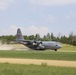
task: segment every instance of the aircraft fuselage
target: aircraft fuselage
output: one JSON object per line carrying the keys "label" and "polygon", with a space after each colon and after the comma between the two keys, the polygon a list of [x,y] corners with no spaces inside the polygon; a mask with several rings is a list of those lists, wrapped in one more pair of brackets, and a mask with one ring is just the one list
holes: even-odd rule
{"label": "aircraft fuselage", "polygon": [[24,40],[24,38],[23,37],[20,29],[18,29],[17,32],[16,38],[16,42],[20,43],[26,46],[31,49],[38,50],[42,50],[51,49],[57,51],[57,49],[61,48],[61,46],[59,42],[53,41],[43,41],[31,40]]}

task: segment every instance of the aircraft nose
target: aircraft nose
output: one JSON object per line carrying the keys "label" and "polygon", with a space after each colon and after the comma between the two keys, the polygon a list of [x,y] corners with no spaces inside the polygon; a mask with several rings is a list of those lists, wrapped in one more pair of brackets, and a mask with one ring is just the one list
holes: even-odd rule
{"label": "aircraft nose", "polygon": [[62,48],[61,44],[59,47],[60,48]]}

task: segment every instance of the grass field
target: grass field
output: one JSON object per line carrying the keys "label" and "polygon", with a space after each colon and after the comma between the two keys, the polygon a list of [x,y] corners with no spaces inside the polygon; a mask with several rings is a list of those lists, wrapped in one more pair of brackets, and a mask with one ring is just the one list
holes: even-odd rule
{"label": "grass field", "polygon": [[11,64],[5,63],[7,64],[0,64],[0,75],[76,75],[76,68],[71,68],[59,67],[55,67],[44,65],[39,66],[35,65],[23,65],[13,64],[15,65]]}
{"label": "grass field", "polygon": [[[0,50],[0,57],[3,57],[3,58],[29,58],[30,59],[31,58],[31,59],[49,59],[49,60],[71,60],[71,61],[76,61],[76,46],[68,45],[67,44],[62,44],[62,48],[56,52],[55,51],[47,50],[46,51],[34,51],[34,50],[27,50],[27,48],[24,45],[21,45],[21,44],[20,45],[19,44],[15,44],[13,46],[11,45],[13,47],[15,48],[11,50]],[[17,49],[20,48],[20,51],[14,50],[14,49]],[[22,48],[24,48],[24,50],[21,51]],[[10,45],[8,47],[10,47]],[[2,48],[3,48],[3,47]],[[26,50],[25,50],[26,49]]]}
{"label": "grass field", "polygon": [[[2,64],[0,62],[0,75],[76,75],[76,68],[64,67],[59,67],[47,66],[47,64],[43,64],[39,66],[37,65],[31,65],[33,64],[29,65],[25,65],[13,64],[6,63]],[[20,51],[22,50],[18,51],[14,50],[15,49],[11,50],[0,50],[0,58],[22,58],[26,59],[24,58],[31,59],[44,59],[48,60],[46,59],[53,60],[65,60],[69,61],[67,60],[72,61],[76,61],[76,47],[74,46],[63,44],[63,48],[62,48],[58,51],[57,52],[53,51],[45,50],[47,51],[36,51],[32,50],[28,51],[30,50],[26,51],[28,50],[24,51]]]}
{"label": "grass field", "polygon": [[63,47],[59,50],[64,51],[76,51],[76,46],[71,45],[67,44],[61,44],[62,46]]}
{"label": "grass field", "polygon": [[56,60],[67,60],[76,61],[76,52],[61,52],[47,51],[12,51],[8,50],[10,51],[0,51],[0,57],[3,58],[1,57],[6,58],[22,58],[35,59],[43,59]]}

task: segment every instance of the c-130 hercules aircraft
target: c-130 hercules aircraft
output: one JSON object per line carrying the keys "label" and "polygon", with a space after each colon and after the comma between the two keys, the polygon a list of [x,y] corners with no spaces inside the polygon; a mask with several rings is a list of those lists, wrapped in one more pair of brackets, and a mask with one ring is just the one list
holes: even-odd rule
{"label": "c-130 hercules aircraft", "polygon": [[29,40],[25,40],[22,35],[20,28],[18,28],[17,31],[16,38],[16,42],[19,43],[20,43],[26,46],[31,49],[36,50],[44,50],[49,49],[57,51],[57,49],[60,49],[62,47],[59,42],[51,41],[43,41]]}

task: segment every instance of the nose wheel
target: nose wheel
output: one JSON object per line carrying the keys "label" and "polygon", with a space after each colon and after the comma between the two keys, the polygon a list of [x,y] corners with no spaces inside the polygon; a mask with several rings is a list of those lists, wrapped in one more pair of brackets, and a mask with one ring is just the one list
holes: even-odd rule
{"label": "nose wheel", "polygon": [[57,51],[57,49],[54,50]]}

